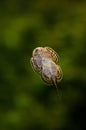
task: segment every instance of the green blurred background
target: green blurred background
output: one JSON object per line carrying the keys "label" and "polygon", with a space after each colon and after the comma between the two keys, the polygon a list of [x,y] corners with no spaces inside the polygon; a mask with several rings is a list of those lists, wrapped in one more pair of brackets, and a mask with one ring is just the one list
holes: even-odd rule
{"label": "green blurred background", "polygon": [[[66,129],[71,130],[82,130],[86,128],[86,82],[86,0],[26,0],[4,0],[0,2],[0,130],[62,130]],[[48,85],[43,82],[37,74],[33,72],[30,63],[30,58],[32,54],[33,49],[39,46],[50,46],[58,53],[60,57],[60,61],[59,63],[62,68],[63,72],[63,79],[58,85],[58,93],[56,93],[53,87]]]}

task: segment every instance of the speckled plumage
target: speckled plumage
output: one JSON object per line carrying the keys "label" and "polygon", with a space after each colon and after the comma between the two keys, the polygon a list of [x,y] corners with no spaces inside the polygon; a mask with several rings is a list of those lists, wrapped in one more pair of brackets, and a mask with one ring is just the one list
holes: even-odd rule
{"label": "speckled plumage", "polygon": [[47,83],[52,84],[57,88],[58,83],[62,78],[62,71],[59,65],[57,64],[59,60],[59,56],[57,54],[52,48],[48,47],[38,47],[34,49],[32,54],[31,63],[32,66],[35,71],[40,75],[44,82],[45,81]]}

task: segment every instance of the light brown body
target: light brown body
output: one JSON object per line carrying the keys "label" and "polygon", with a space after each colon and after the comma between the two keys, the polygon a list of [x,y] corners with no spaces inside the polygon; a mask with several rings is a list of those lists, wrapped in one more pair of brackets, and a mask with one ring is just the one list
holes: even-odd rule
{"label": "light brown body", "polygon": [[52,48],[46,47],[39,47],[35,49],[34,48],[31,60],[31,63],[33,68],[41,77],[46,83],[52,84],[57,88],[58,81],[59,82],[62,78],[62,71],[60,67],[57,63],[59,60],[59,58],[57,54]]}

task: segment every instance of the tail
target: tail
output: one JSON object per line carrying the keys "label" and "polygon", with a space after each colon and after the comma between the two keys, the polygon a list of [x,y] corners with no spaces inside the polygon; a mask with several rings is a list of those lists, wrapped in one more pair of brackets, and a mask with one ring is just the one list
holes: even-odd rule
{"label": "tail", "polygon": [[53,77],[52,80],[52,84],[53,82],[54,87],[56,90],[57,92],[58,87],[57,89],[58,82],[57,81],[57,77]]}

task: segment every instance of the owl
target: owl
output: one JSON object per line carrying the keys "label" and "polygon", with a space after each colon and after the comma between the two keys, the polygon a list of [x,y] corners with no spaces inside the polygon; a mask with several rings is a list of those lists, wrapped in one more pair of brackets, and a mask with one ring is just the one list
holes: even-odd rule
{"label": "owl", "polygon": [[55,86],[56,89],[58,85],[58,83],[62,78],[62,72],[61,68],[58,64],[59,60],[59,56],[57,54],[52,48],[48,47],[38,47],[34,49],[32,55],[30,62],[31,62],[32,67],[41,77],[43,81],[54,86]]}

